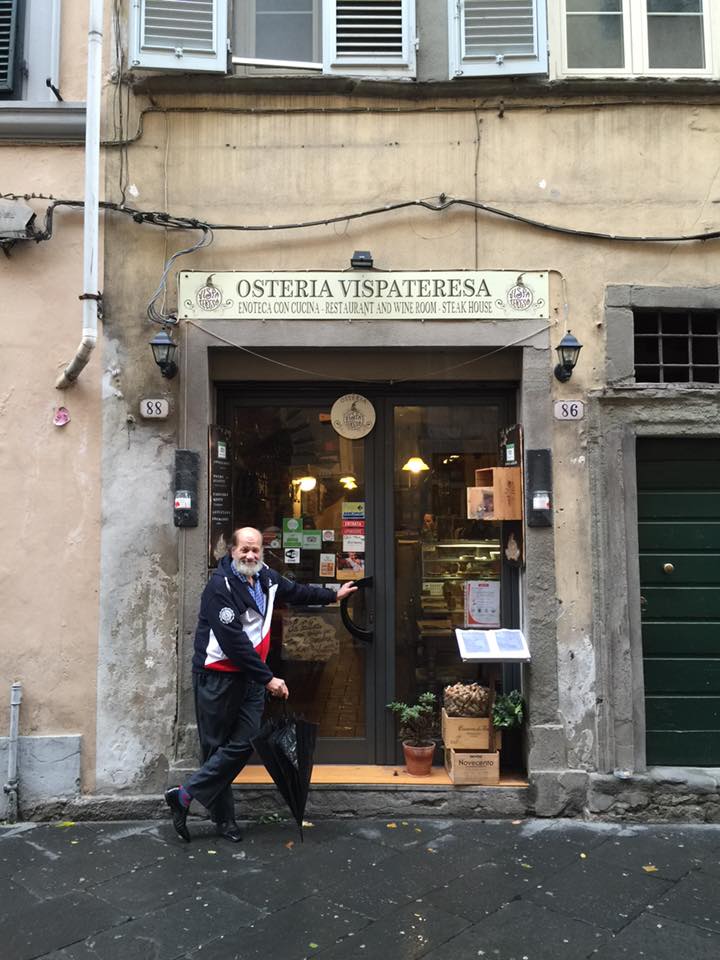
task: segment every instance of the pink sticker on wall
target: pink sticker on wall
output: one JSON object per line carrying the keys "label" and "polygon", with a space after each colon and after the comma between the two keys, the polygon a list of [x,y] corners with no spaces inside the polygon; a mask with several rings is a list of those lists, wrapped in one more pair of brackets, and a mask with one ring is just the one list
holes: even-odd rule
{"label": "pink sticker on wall", "polygon": [[53,421],[54,425],[59,427],[65,425],[70,422],[70,415],[68,410],[63,406],[59,406],[54,414]]}

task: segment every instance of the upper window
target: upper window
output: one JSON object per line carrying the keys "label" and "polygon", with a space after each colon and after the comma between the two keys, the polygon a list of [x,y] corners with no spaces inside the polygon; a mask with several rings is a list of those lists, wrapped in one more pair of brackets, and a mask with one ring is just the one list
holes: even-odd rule
{"label": "upper window", "polygon": [[229,46],[232,63],[268,69],[315,70],[327,73],[349,73],[371,76],[415,76],[415,0],[235,0],[230,10],[231,36],[226,36],[227,0],[140,0],[133,6],[132,65],[165,69],[198,70],[227,72]]}
{"label": "upper window", "polygon": [[59,89],[59,75],[60,0],[0,0],[0,98],[36,102],[57,101],[52,88]]}
{"label": "upper window", "polygon": [[635,375],[637,383],[710,383],[717,384],[720,380],[720,361],[718,348],[720,341],[720,312],[712,310],[656,310],[636,309],[633,314],[634,321]]}
{"label": "upper window", "polygon": [[709,13],[709,0],[564,0],[563,63],[565,73],[589,75],[708,75],[712,72]]}
{"label": "upper window", "polygon": [[547,72],[547,34],[545,8],[545,0],[449,0],[450,44],[450,58],[451,74],[458,78],[464,75],[492,75],[539,74]]}

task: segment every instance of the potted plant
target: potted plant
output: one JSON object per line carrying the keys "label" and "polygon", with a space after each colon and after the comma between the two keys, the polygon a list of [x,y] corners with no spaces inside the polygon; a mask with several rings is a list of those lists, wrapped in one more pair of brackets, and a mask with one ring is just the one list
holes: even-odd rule
{"label": "potted plant", "polygon": [[497,694],[495,700],[492,711],[492,722],[495,729],[503,731],[503,747],[501,757],[501,767],[504,771],[518,774],[523,772],[525,766],[523,746],[522,728],[525,716],[525,704],[521,694],[518,690],[513,690],[506,694]]}
{"label": "potted plant", "polygon": [[399,734],[402,742],[407,772],[414,776],[430,776],[435,746],[434,736],[436,729],[436,696],[430,692],[421,693],[415,705],[394,701],[386,706],[397,715],[399,723]]}
{"label": "potted plant", "polygon": [[494,728],[511,729],[518,728],[523,724],[525,705],[521,693],[517,690],[513,690],[506,694],[497,694],[492,708],[492,720]]}

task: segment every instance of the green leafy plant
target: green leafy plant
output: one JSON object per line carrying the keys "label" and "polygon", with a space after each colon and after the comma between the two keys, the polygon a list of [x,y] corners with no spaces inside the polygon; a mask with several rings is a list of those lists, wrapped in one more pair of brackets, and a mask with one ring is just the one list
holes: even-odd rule
{"label": "green leafy plant", "polygon": [[425,692],[420,695],[416,704],[411,705],[401,702],[394,702],[387,704],[387,708],[397,715],[399,723],[399,736],[402,741],[406,741],[413,746],[428,746],[433,744],[437,727],[436,708],[436,698],[433,693]]}
{"label": "green leafy plant", "polygon": [[525,704],[521,694],[518,690],[513,690],[506,694],[500,694],[496,696],[492,710],[492,725],[497,728],[510,729],[520,727],[524,720]]}

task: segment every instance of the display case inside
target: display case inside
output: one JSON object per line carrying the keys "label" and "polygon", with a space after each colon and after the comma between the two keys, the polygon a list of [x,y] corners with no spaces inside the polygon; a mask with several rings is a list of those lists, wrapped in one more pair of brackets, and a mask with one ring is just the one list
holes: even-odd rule
{"label": "display case inside", "polygon": [[[489,626],[500,625],[500,593],[501,555],[499,538],[491,536],[487,539],[463,540],[444,540],[421,543],[421,577],[420,614],[416,622],[416,653],[422,681],[432,690],[440,690],[443,685],[461,679],[476,679],[477,666],[462,663],[458,655],[454,632],[455,627],[479,625]],[[494,528],[488,524],[488,533]]]}

